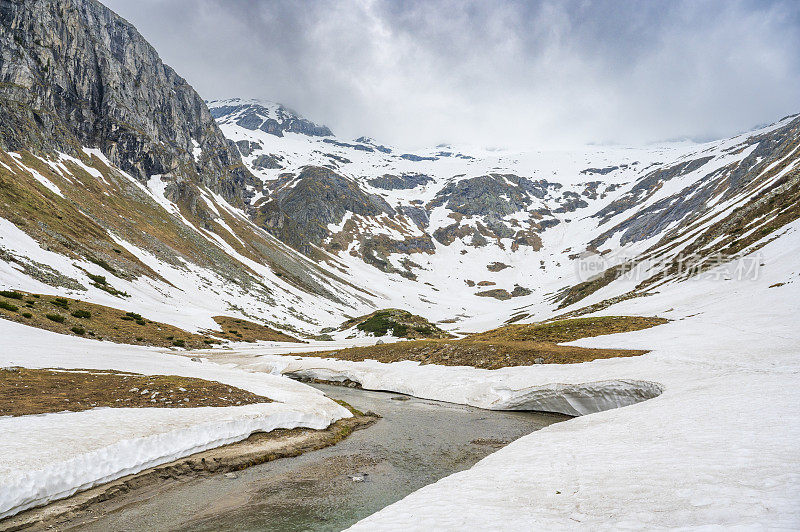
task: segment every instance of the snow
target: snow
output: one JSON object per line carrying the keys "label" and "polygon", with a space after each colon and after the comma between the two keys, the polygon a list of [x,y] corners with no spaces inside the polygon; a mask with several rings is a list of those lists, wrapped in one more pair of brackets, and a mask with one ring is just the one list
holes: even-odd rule
{"label": "snow", "polygon": [[7,152],[15,159],[15,163],[22,169],[30,174],[35,179],[46,188],[55,194],[63,198],[64,197],[59,187],[36,170],[25,165],[21,161],[21,157],[19,154],[12,152]]}
{"label": "snow", "polygon": [[202,155],[202,151],[203,151],[200,145],[195,139],[191,139],[192,145],[192,153],[193,157],[196,162],[199,161]]}
{"label": "snow", "polygon": [[283,377],[254,373],[197,362],[156,349],[122,345],[66,336],[0,320],[0,366],[8,366],[111,369],[149,374],[170,374],[214,380],[272,398],[274,402],[232,407],[210,408],[99,408],[86,411],[0,418],[0,518],[104,482],[207,449],[241,440],[256,431],[268,431],[278,428],[308,427],[320,430],[339,418],[351,416],[349,412],[314,389]]}
{"label": "snow", "polygon": [[[800,526],[800,415],[796,407],[800,398],[800,343],[796,331],[800,300],[800,270],[795,259],[800,251],[800,222],[792,223],[785,234],[759,251],[764,266],[756,279],[720,280],[713,275],[663,287],[660,294],[626,301],[604,310],[603,315],[659,315],[673,319],[670,323],[643,331],[584,339],[573,343],[578,346],[653,349],[648,355],[568,365],[543,365],[487,371],[466,367],[420,366],[410,362],[387,364],[266,355],[237,360],[240,366],[274,372],[299,372],[328,379],[347,378],[361,382],[364,387],[489,408],[537,408],[583,415],[523,437],[466,470],[427,486],[355,525],[352,530],[513,530],[552,529],[753,528],[796,529]],[[641,402],[628,400],[631,389],[652,397]]]}
{"label": "snow", "polygon": [[[212,410],[97,410],[0,420],[0,514],[45,501],[136,468],[244,436],[254,428],[328,423],[343,411],[314,392],[270,373],[293,372],[332,380],[351,379],[365,386],[492,409],[541,409],[582,416],[521,439],[468,471],[429,487],[367,520],[363,526],[400,527],[414,513],[417,527],[555,528],[574,526],[635,528],[773,524],[797,527],[797,512],[785,511],[797,499],[797,454],[789,443],[796,438],[797,356],[797,223],[779,238],[762,250],[765,272],[755,281],[702,280],[658,285],[658,294],[617,304],[605,313],[659,315],[676,320],[649,331],[585,340],[579,344],[654,349],[649,355],[566,366],[546,365],[495,370],[368,361],[356,363],[298,356],[303,352],[374,343],[376,338],[351,338],[353,331],[334,331],[335,343],[233,345],[227,362],[258,373],[189,362],[166,352],[60,337],[0,321],[0,363],[73,367],[100,367],[204,376],[287,399],[284,403]],[[542,248],[511,251],[509,238],[477,249],[461,238],[446,246],[434,240],[435,253],[392,254],[386,259],[395,266],[405,256],[419,265],[416,281],[380,271],[346,249],[316,263],[281,244],[218,195],[201,187],[201,199],[215,216],[213,229],[199,228],[186,219],[166,196],[167,181],[153,174],[144,185],[118,169],[118,173],[178,221],[254,275],[265,289],[256,293],[176,254],[170,261],[114,233],[111,238],[164,278],[119,279],[89,262],[49,251],[7,219],[0,218],[0,250],[15,262],[0,261],[0,287],[68,296],[129,311],[191,331],[219,328],[211,316],[226,314],[311,333],[377,308],[400,307],[421,315],[456,333],[493,328],[523,308],[529,321],[553,316],[552,294],[579,281],[571,254],[582,252],[593,237],[660,199],[694,185],[711,171],[740,162],[756,145],[735,153],[753,136],[786,124],[788,119],[761,130],[706,144],[682,143],[637,148],[597,147],[524,152],[464,146],[447,146],[452,155],[419,162],[400,158],[407,151],[393,146],[391,154],[355,150],[296,133],[279,136],[240,128],[233,114],[219,121],[228,139],[254,141],[261,147],[242,160],[249,165],[260,153],[276,155],[284,169],[253,171],[266,181],[309,164],[327,165],[393,205],[428,204],[447,183],[493,173],[511,173],[562,185],[504,220],[526,226],[536,208],[557,209],[568,192],[581,194],[588,181],[602,181],[597,192],[606,194],[576,211],[552,214],[559,224],[541,232]],[[713,197],[708,210],[672,242],[653,252],[654,259],[672,257],[704,230],[798,167],[796,150],[775,163],[785,166],[772,176],[724,201]],[[624,195],[648,172],[704,156],[714,157],[695,172],[666,181],[653,195],[600,226],[592,214]],[[229,245],[236,240],[243,245],[256,235],[273,247],[277,263],[287,260],[340,299],[311,294]],[[112,187],[103,171],[61,153],[41,174],[21,165],[19,153],[0,163],[11,172],[32,176],[57,195],[77,193],[64,163],[68,161]],[[424,234],[414,223],[348,214],[328,229],[339,232],[351,220],[363,235],[397,238]],[[384,174],[425,173],[433,181],[413,189],[384,191],[368,184],[370,178]],[[24,272],[34,261],[88,286],[86,292],[47,286]],[[493,288],[528,287],[534,294],[505,301],[476,297],[464,282],[495,281]],[[610,257],[634,257],[664,237],[664,231],[646,240],[622,245],[619,231],[604,243]],[[641,279],[620,278],[565,311],[616,296],[633,288]],[[105,275],[131,297],[120,299],[90,285],[86,272]],[[454,221],[447,206],[430,211],[429,235]],[[284,119],[292,112],[275,104],[267,104],[263,118]],[[582,175],[582,169],[621,166],[606,175]],[[99,150],[84,148],[86,154],[112,166]],[[511,265],[498,273],[486,270],[492,261]],[[74,428],[79,424],[97,431],[90,439]],[[194,160],[202,157],[201,145],[191,138]],[[476,227],[480,217],[463,216],[462,224]],[[434,156],[444,148],[414,151],[421,156]],[[32,477],[13,476],[27,467]],[[327,270],[343,282],[322,275]]]}

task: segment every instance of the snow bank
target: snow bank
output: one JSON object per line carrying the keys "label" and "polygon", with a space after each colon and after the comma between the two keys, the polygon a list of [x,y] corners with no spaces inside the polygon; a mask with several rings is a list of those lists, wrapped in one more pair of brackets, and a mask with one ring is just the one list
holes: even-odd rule
{"label": "snow bank", "polygon": [[[628,301],[606,310],[606,314],[660,314],[677,320],[649,330],[581,340],[574,344],[593,347],[653,348],[653,352],[644,356],[583,364],[563,370],[581,374],[615,372],[663,384],[664,391],[658,397],[627,408],[611,410],[553,425],[520,439],[464,471],[427,486],[355,525],[352,530],[425,530],[484,529],[523,530],[695,528],[794,529],[800,528],[800,415],[796,407],[800,398],[800,340],[797,335],[797,317],[800,310],[800,269],[796,261],[800,247],[800,235],[796,222],[788,234],[762,249],[764,265],[758,280],[697,280],[663,288],[661,294]],[[453,367],[451,380],[462,378],[466,371]],[[535,378],[534,370],[519,368],[529,380]],[[551,371],[542,367],[539,381]]]}
{"label": "snow bank", "polygon": [[114,409],[100,408],[86,411],[0,418],[0,518],[71,494],[77,491],[204,450],[244,439],[254,432],[297,427],[324,428],[334,421],[352,414],[312,388],[279,376],[259,374],[197,362],[159,350],[108,343],[60,335],[0,319],[0,366],[7,366],[114,369],[149,374],[170,374],[214,380],[272,398],[275,402],[232,407]]}
{"label": "snow bank", "polygon": [[[499,384],[493,385],[491,376],[484,381],[466,385],[461,378],[455,378],[450,385],[445,381],[436,382],[433,374],[446,378],[454,376],[451,368],[426,366],[418,367],[419,371],[404,371],[397,368],[379,368],[378,364],[385,366],[392,365],[377,363],[372,372],[357,368],[360,363],[341,363],[341,361],[327,360],[323,362],[331,367],[306,367],[294,370],[290,369],[294,364],[287,365],[283,371],[284,376],[318,379],[335,382],[354,381],[371,390],[387,390],[429,399],[469,405],[490,410],[531,410],[553,412],[574,416],[584,415],[634,404],[660,395],[662,388],[658,383],[638,380],[609,380],[571,384],[551,383],[514,388]],[[302,359],[298,366],[317,365],[317,361]],[[260,367],[272,372],[277,365],[263,362]],[[425,374],[424,378],[415,378],[419,374]]]}
{"label": "snow bank", "polygon": [[380,364],[374,361],[352,362],[266,355],[236,361],[252,368],[276,372],[298,372],[323,378],[350,378],[367,387],[489,408],[523,408],[533,406],[562,412],[595,413],[547,427],[510,444],[467,470],[443,479],[412,494],[355,525],[352,530],[523,530],[695,528],[800,529],[800,411],[800,339],[796,333],[800,311],[800,222],[794,222],[784,236],[761,249],[762,268],[756,280],[716,280],[710,277],[662,287],[660,294],[626,301],[608,309],[602,314],[661,315],[675,321],[647,330],[580,340],[575,346],[653,349],[647,355],[568,365],[541,365],[488,371],[465,367],[420,366],[415,363]]}

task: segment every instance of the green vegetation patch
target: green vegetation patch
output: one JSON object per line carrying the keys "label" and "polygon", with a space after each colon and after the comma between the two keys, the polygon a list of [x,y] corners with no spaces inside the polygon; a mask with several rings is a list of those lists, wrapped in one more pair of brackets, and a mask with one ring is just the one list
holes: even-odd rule
{"label": "green vegetation patch", "polygon": [[354,326],[359,330],[377,336],[384,336],[388,334],[400,338],[449,338],[453,336],[422,317],[400,309],[384,309],[359,317],[349,320],[342,325],[343,330]]}
{"label": "green vegetation patch", "polygon": [[99,266],[109,272],[115,275],[116,270],[109,264],[105,260],[92,257],[89,257],[88,260],[93,263]]}
{"label": "green vegetation patch", "polygon": [[1,290],[3,291],[0,291],[0,296],[1,296],[12,299],[21,300],[23,299],[23,294],[20,293],[16,291]]}
{"label": "green vegetation patch", "polygon": [[7,311],[13,312],[17,312],[19,309],[19,307],[10,303],[4,301],[0,301],[0,309],[9,310]]}
{"label": "green vegetation patch", "polygon": [[105,276],[103,276],[95,274],[87,273],[87,277],[91,280],[96,284],[104,286],[108,284]]}
{"label": "green vegetation patch", "polygon": [[57,297],[52,300],[51,303],[53,305],[61,308],[67,310],[69,309],[69,300],[65,298]]}

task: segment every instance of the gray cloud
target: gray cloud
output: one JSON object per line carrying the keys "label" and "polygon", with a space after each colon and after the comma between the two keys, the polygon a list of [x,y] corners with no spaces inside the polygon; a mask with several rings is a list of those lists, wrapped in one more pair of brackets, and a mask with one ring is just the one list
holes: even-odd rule
{"label": "gray cloud", "polygon": [[206,98],[255,97],[279,101],[349,138],[367,134],[385,142],[416,146],[446,141],[528,146],[594,142],[642,143],[671,138],[712,138],[726,136],[800,110],[800,1],[540,1],[439,1],[398,2],[379,0],[312,2],[242,0],[106,0],[106,4],[134,24],[168,62]]}

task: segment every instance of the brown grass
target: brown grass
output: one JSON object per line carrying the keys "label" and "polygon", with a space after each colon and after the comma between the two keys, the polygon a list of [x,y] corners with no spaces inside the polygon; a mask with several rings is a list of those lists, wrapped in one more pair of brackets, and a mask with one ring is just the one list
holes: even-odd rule
{"label": "brown grass", "polygon": [[615,316],[601,316],[528,324],[511,324],[484,332],[469,335],[468,338],[472,340],[497,341],[533,341],[559,343],[572,341],[582,338],[640,330],[667,323],[667,319],[655,317]]}
{"label": "brown grass", "polygon": [[81,411],[99,407],[134,408],[179,408],[207,406],[212,407],[232,406],[270,402],[269,398],[257,395],[245,390],[217,382],[194,378],[158,375],[144,375],[124,372],[99,370],[27,369],[29,368],[0,368],[0,416],[16,416],[68,411]]}
{"label": "brown grass", "polygon": [[[0,296],[0,302],[4,301],[19,307],[16,312],[6,309],[0,308],[0,317],[28,325],[60,333],[112,341],[118,343],[159,346],[175,346],[191,348],[202,348],[221,341],[207,336],[190,333],[174,326],[150,320],[135,314],[114,308],[69,298],[37,294],[23,293],[23,301]],[[86,318],[72,316],[76,312],[87,311],[91,316]],[[61,316],[62,322],[54,321],[51,316]],[[66,302],[59,305],[59,301]]]}
{"label": "brown grass", "polygon": [[213,319],[219,324],[223,331],[222,333],[214,332],[211,334],[233,341],[243,341],[247,342],[264,341],[299,342],[298,339],[269,327],[243,319],[224,316],[214,316]]}
{"label": "brown grass", "polygon": [[[20,292],[21,299],[0,294],[0,317],[28,325],[59,333],[111,341],[118,343],[167,347],[203,348],[220,343],[222,338],[234,341],[255,341],[259,340],[282,341],[298,341],[297,339],[268,327],[241,319],[224,316],[213,317],[225,332],[207,331],[203,334],[191,333],[172,325],[151,320],[137,314],[114,308],[70,298]],[[231,332],[237,331],[240,336]]]}
{"label": "brown grass", "polygon": [[619,317],[582,318],[581,319],[526,325],[512,325],[472,335],[460,340],[419,340],[312,353],[303,353],[303,356],[329,357],[343,360],[360,361],[371,359],[386,363],[408,360],[416,361],[422,364],[459,365],[488,369],[535,364],[537,359],[542,359],[540,363],[570,364],[608,358],[636,356],[648,353],[644,350],[596,349],[557,345],[558,343],[599,335],[638,330],[661,324],[669,321],[661,318]]}

